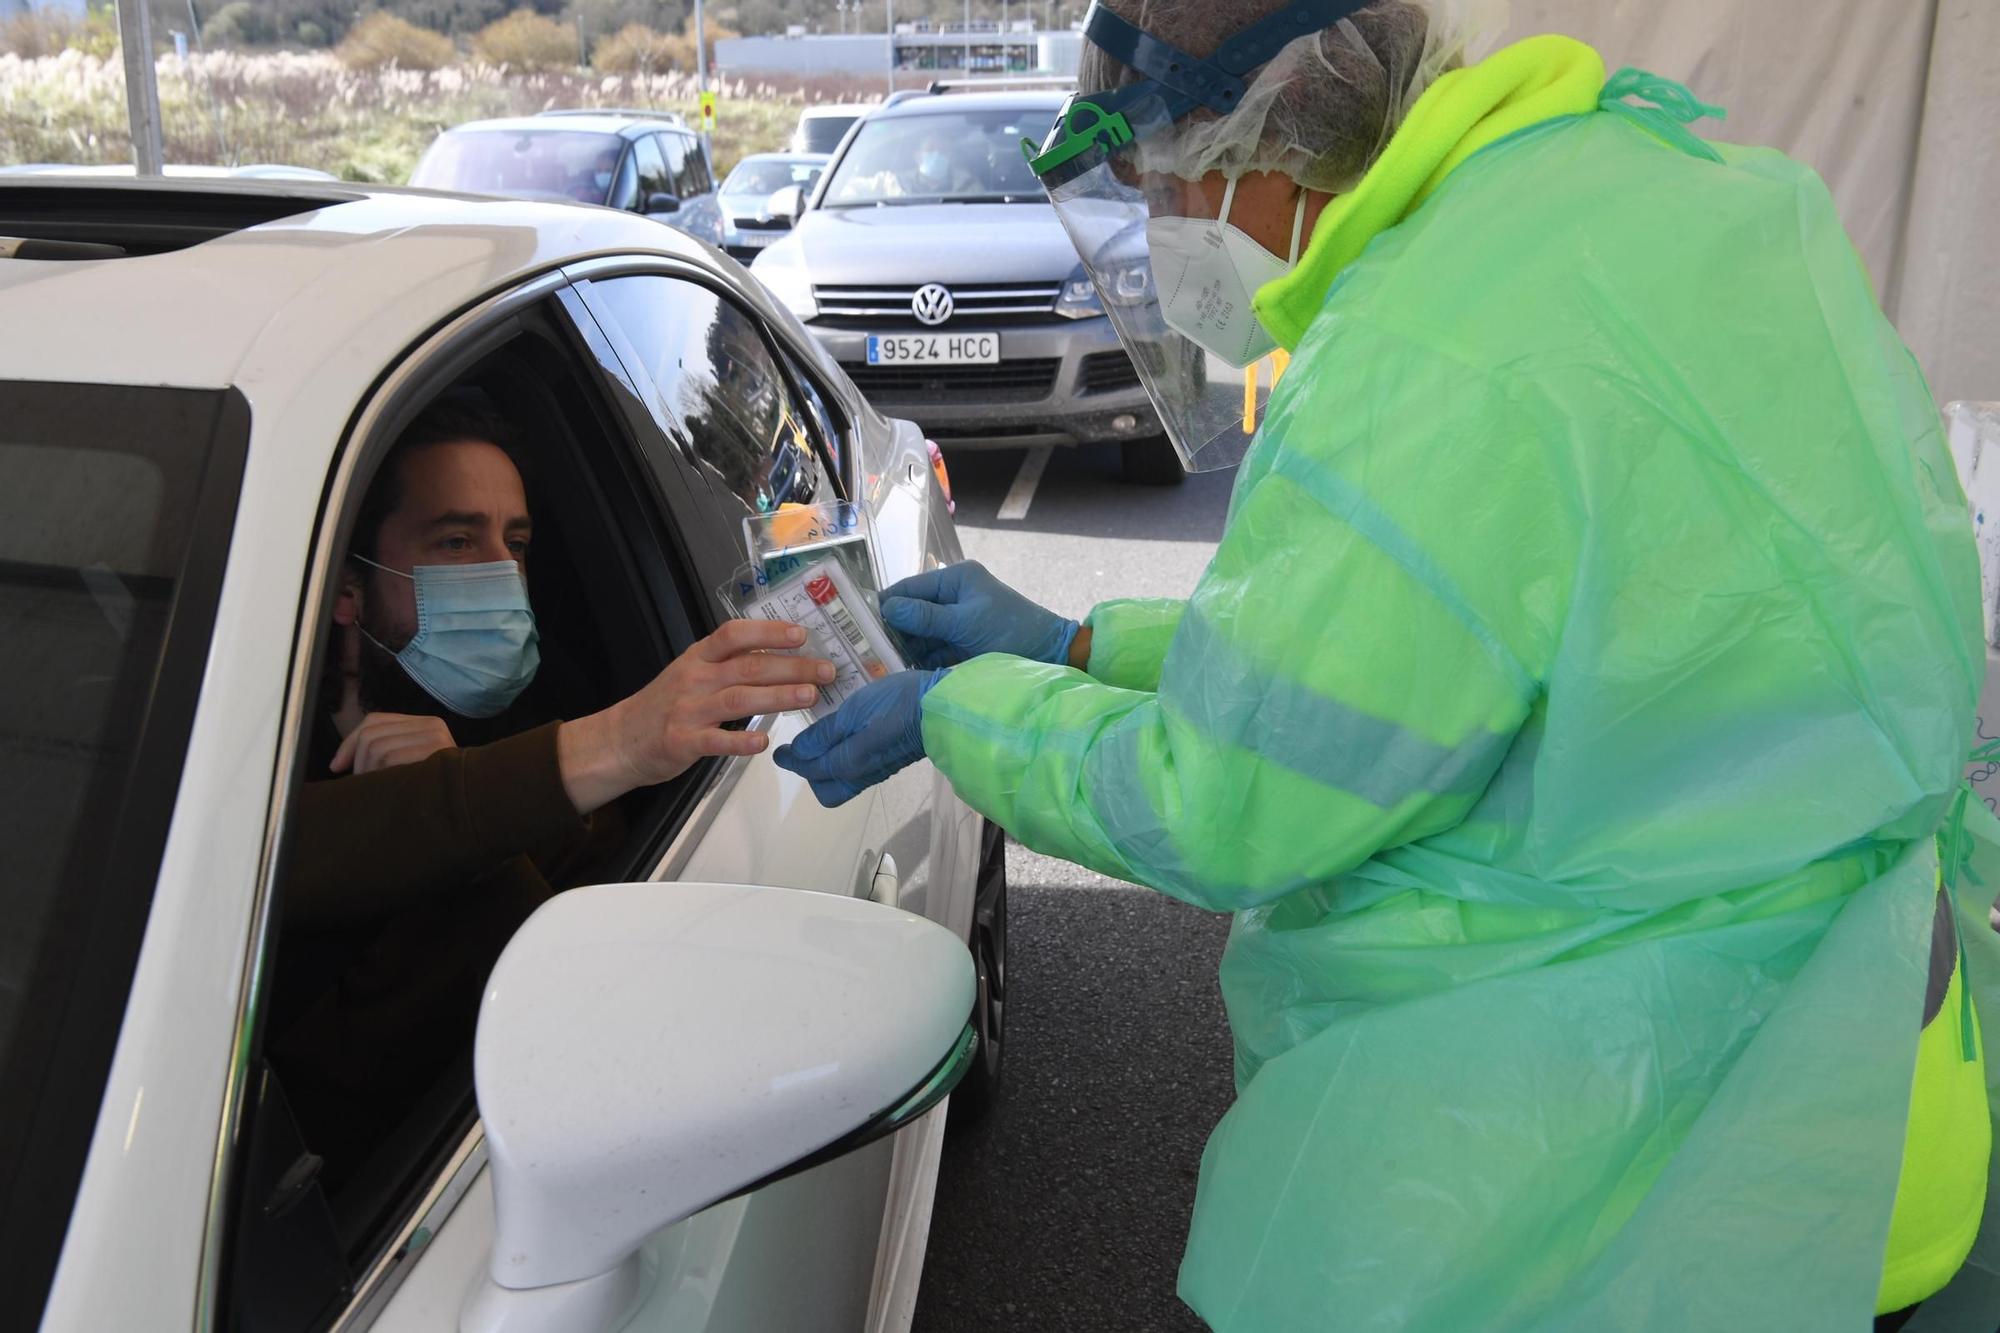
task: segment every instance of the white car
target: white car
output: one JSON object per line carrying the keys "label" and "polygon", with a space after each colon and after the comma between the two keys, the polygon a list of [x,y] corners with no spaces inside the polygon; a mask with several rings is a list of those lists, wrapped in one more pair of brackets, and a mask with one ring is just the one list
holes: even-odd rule
{"label": "white car", "polygon": [[832,154],[839,146],[852,126],[879,107],[881,103],[829,103],[808,106],[802,110],[788,147],[790,152],[797,154]]}
{"label": "white car", "polygon": [[[448,388],[479,387],[520,431],[536,528],[530,578],[545,648],[566,647],[578,703],[619,698],[724,617],[715,590],[744,558],[741,519],[781,500],[849,497],[867,507],[888,578],[959,558],[958,542],[922,435],[872,412],[812,339],[737,268],[674,231],[609,210],[301,182],[25,181],[0,185],[0,827],[7,851],[0,965],[0,1327],[73,1331],[188,1329],[797,1331],[906,1328],[913,1314],[949,1091],[961,1109],[998,1074],[1006,881],[997,836],[925,763],[834,811],[764,756],[708,761],[631,805],[605,882],[554,896],[508,939],[443,1078],[415,1089],[391,1132],[332,1184],[266,1049],[288,966],[287,887],[343,549],[378,461],[411,415]],[[421,851],[390,840],[355,851],[397,868]],[[753,720],[779,743],[802,726],[794,714]]]}

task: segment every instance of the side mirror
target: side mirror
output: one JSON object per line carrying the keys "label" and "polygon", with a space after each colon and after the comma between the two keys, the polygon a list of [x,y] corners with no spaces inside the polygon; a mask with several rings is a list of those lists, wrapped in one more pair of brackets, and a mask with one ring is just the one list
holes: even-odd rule
{"label": "side mirror", "polygon": [[677,213],[681,206],[681,200],[676,196],[661,192],[656,192],[646,197],[643,210],[649,216]]}
{"label": "side mirror", "polygon": [[651,1235],[709,1206],[833,1158],[911,1123],[943,1101],[973,1060],[973,970],[962,940],[928,920],[864,900],[799,890],[665,882],[581,888],[550,899],[511,939],[487,983],[475,1044],[475,1079],[492,1175],[496,1217],[488,1271],[468,1294],[460,1326],[471,1333],[611,1329],[628,1314],[642,1284],[641,1246]]}
{"label": "side mirror", "polygon": [[795,224],[804,207],[804,192],[801,186],[791,185],[777,191],[770,196],[765,205],[766,215],[774,220],[781,220],[790,226]]}

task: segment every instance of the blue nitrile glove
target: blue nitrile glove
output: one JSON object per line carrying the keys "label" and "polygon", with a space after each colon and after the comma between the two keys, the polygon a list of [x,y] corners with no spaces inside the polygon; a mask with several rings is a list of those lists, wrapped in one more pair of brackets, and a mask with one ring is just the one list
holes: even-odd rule
{"label": "blue nitrile glove", "polygon": [[1081,628],[1078,622],[1062,618],[1013,591],[976,562],[966,562],[907,578],[883,591],[880,604],[882,622],[902,636],[918,667],[950,666],[987,653],[1005,653],[1055,665],[1067,665],[1069,647]]}
{"label": "blue nitrile glove", "polygon": [[806,779],[822,806],[837,807],[924,757],[921,698],[947,673],[942,670],[908,670],[874,681],[847,699],[835,712],[819,720],[773,754],[774,763]]}

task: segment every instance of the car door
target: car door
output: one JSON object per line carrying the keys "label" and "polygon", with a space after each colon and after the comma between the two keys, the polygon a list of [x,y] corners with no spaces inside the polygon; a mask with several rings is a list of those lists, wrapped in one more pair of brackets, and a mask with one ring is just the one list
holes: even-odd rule
{"label": "car door", "polygon": [[681,199],[681,208],[675,219],[677,227],[703,240],[720,245],[722,238],[720,207],[715,197],[706,157],[699,141],[692,133],[680,130],[665,130],[656,135],[672,184],[671,190]]}

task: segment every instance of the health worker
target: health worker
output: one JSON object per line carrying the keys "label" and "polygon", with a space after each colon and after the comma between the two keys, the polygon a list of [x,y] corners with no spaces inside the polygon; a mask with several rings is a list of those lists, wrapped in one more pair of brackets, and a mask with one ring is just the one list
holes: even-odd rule
{"label": "health worker", "polygon": [[833,804],[927,755],[966,801],[1025,845],[1235,917],[1220,976],[1235,1042],[1237,1098],[1208,1141],[1178,1292],[1216,1330],[1863,1330],[1941,1289],[1967,1255],[1982,1213],[1991,1132],[1980,1043],[1960,946],[1986,910],[1955,919],[1942,857],[1983,669],[1975,548],[1935,406],[1814,173],[1776,152],[1697,138],[1689,123],[1719,113],[1670,80],[1605,65],[1579,41],[1538,36],[1474,60],[1467,7],[1452,0],[1100,0],[1088,15],[1079,90],[1031,159],[1188,466],[1241,465],[1219,551],[1186,600],[1108,601],[1080,625],[1028,602],[973,565],[933,572],[891,589],[882,609],[923,667],[873,684],[778,755]]}

